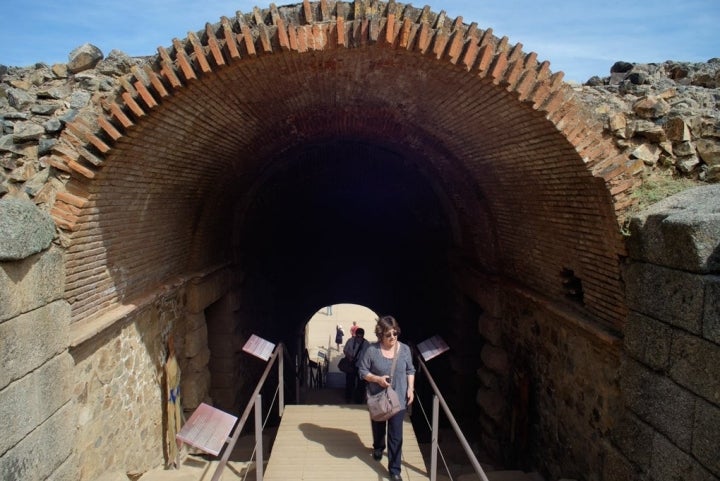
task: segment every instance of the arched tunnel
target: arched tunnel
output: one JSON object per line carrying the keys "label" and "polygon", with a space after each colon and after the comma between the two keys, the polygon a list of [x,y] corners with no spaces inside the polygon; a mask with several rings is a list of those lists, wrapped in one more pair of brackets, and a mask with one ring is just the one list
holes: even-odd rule
{"label": "arched tunnel", "polygon": [[[526,454],[528,459],[547,453],[571,472],[594,467],[602,447],[587,448],[581,440],[561,450],[568,439],[590,440],[609,429],[616,393],[616,367],[626,312],[620,266],[625,253],[616,212],[632,179],[621,155],[545,61],[485,29],[429,10],[395,3],[321,1],[240,13],[174,43],[120,81],[116,98],[101,102],[104,112],[97,118],[80,118],[68,127],[53,162],[72,175],[65,192],[58,196],[53,215],[65,234],[65,297],[71,306],[72,344],[78,364],[93,357],[95,334],[151,308],[151,327],[140,328],[142,341],[159,358],[167,335],[181,336],[180,351],[195,343],[189,319],[206,317],[210,360],[198,367],[191,358],[185,379],[216,380],[231,372],[224,386],[201,385],[200,394],[235,408],[240,401],[235,394],[247,391],[251,371],[238,359],[239,345],[251,333],[292,346],[313,312],[327,304],[354,303],[398,318],[405,339],[417,342],[437,333],[447,340],[452,350],[443,368],[453,401],[477,432],[511,429],[498,413],[512,410],[512,402],[479,408],[475,397],[485,373],[496,375],[503,387],[493,396],[509,399],[514,371],[531,375],[537,395],[533,412],[540,430]],[[217,356],[223,349],[235,354],[222,368]],[[586,380],[594,368],[602,371],[593,387]]]}

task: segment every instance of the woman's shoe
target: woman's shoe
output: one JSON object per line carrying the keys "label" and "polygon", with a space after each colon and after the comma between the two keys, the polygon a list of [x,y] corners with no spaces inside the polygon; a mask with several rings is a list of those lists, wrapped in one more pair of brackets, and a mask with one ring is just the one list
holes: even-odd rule
{"label": "woman's shoe", "polygon": [[400,474],[394,474],[393,476],[392,474],[390,479],[393,481],[402,481],[402,478]]}
{"label": "woman's shoe", "polygon": [[373,459],[378,461],[382,459],[383,454],[383,450],[381,449],[374,449],[372,453]]}

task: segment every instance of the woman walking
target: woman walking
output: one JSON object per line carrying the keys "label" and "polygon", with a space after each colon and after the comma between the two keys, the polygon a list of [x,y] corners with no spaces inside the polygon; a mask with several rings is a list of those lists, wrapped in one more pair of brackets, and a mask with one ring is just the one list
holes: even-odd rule
{"label": "woman walking", "polygon": [[[383,450],[387,447],[388,451],[388,470],[392,481],[402,481],[401,472],[401,467],[403,436],[403,422],[407,407],[414,401],[414,383],[415,371],[409,346],[399,342],[400,326],[392,316],[379,317],[375,330],[378,341],[369,345],[359,364],[359,372],[360,378],[368,382],[368,394],[376,394],[391,385],[397,393],[401,403],[405,401],[405,407],[387,421],[371,421],[371,425],[373,437],[373,459],[378,460],[382,459]],[[395,355],[397,359],[394,373],[390,373]]]}

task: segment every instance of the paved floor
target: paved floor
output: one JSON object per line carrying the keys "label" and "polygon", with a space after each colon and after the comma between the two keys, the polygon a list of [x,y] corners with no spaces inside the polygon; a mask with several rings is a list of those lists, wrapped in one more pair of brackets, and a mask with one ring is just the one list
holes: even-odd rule
{"label": "paved floor", "polygon": [[[371,454],[372,438],[368,413],[365,405],[341,405],[298,405],[288,406],[279,427],[272,454],[265,472],[265,481],[287,481],[382,480],[387,479],[387,457],[375,462]],[[428,476],[422,456],[409,419],[405,419],[402,471],[403,479],[407,481],[427,480]]]}

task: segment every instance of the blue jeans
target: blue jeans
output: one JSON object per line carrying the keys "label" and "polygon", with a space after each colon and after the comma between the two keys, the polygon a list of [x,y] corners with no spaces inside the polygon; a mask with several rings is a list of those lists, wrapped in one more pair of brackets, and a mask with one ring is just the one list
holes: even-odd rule
{"label": "blue jeans", "polygon": [[[387,421],[371,421],[372,432],[373,436],[373,449],[383,449],[387,446],[388,454],[388,470],[390,475],[397,475],[401,474],[401,466],[403,435],[403,423],[406,411],[403,409]],[[387,444],[386,443],[386,431],[387,433]]]}

